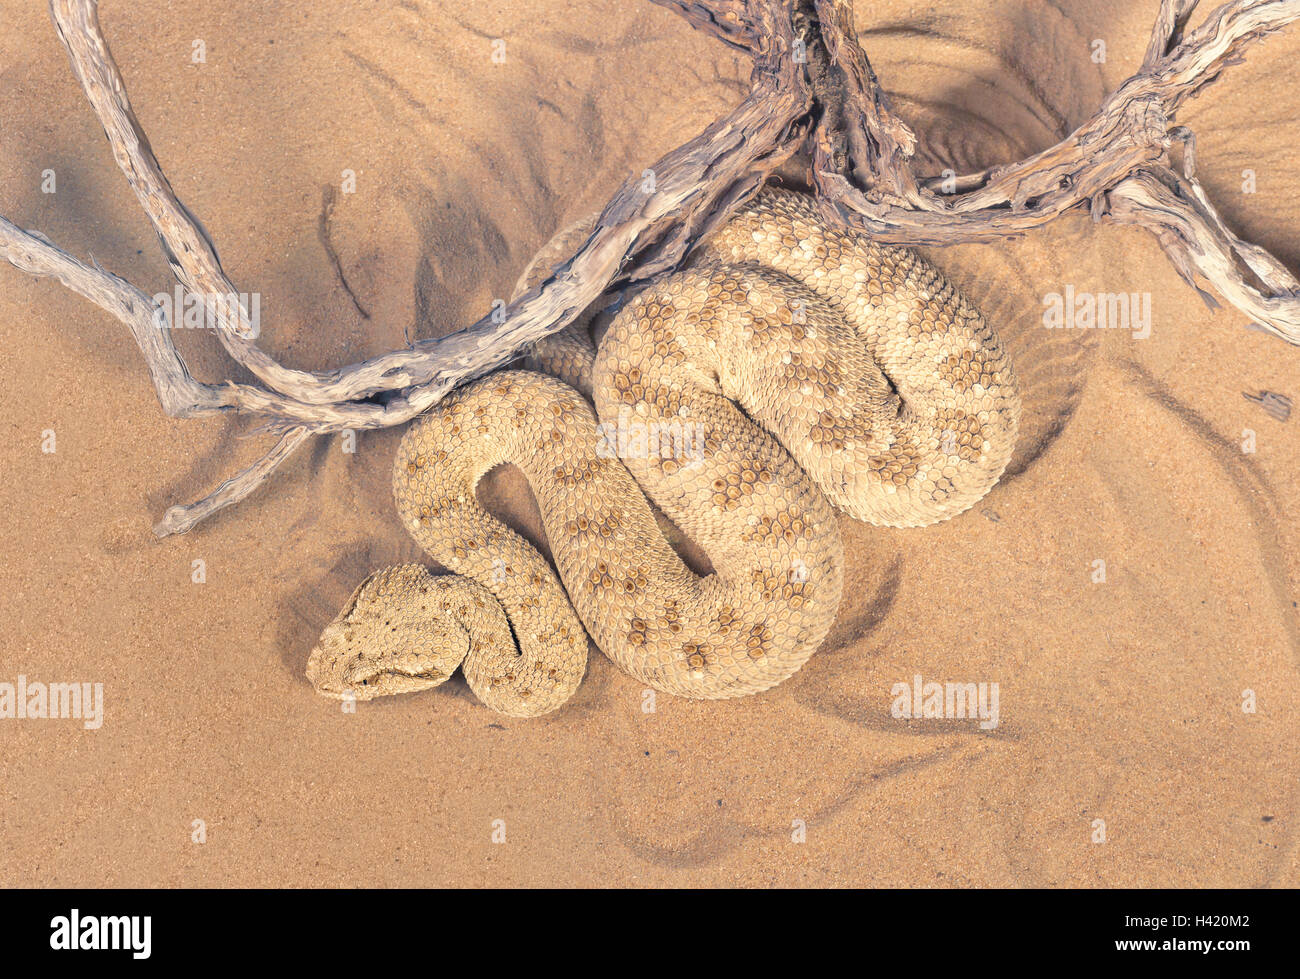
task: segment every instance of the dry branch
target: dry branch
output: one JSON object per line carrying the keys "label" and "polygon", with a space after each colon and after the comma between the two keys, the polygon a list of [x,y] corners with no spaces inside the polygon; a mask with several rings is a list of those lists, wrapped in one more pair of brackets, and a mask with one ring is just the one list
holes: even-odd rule
{"label": "dry branch", "polygon": [[[168,184],[130,106],[124,84],[98,23],[97,0],[51,0],[51,13],[75,72],[112,145],[114,156],[149,217],[180,283],[207,302],[229,353],[272,389],[309,404],[332,404],[356,401],[378,393],[415,389],[379,419],[349,422],[355,428],[400,424],[429,407],[459,383],[498,368],[530,343],[562,327],[598,298],[623,268],[659,237],[704,211],[694,225],[700,226],[735,181],[753,184],[798,147],[773,157],[772,150],[783,143],[782,134],[808,106],[801,85],[775,82],[781,64],[789,61],[788,24],[768,17],[763,49],[756,57],[754,90],[740,107],[653,165],[657,190],[647,195],[639,175],[628,179],[609,203],[592,238],[548,280],[495,315],[489,315],[464,330],[330,372],[311,373],[284,368],[254,345],[246,313],[220,299],[238,292],[222,270],[209,236]],[[687,243],[678,236],[674,247],[660,248],[657,265],[667,268],[681,260]],[[297,414],[290,421],[308,420]]]}
{"label": "dry branch", "polygon": [[731,46],[752,55],[759,38],[749,17],[749,4],[744,0],[699,0],[650,0],[655,3],[675,11],[695,27],[716,37]]}
{"label": "dry branch", "polygon": [[1226,299],[1252,318],[1253,323],[1283,328],[1294,336],[1300,336],[1300,283],[1290,271],[1266,251],[1235,236],[1217,215],[1200,184],[1191,175],[1181,175],[1166,167],[1154,167],[1126,179],[1108,195],[1108,216],[1118,222],[1138,225],[1153,232],[1180,274],[1213,307],[1217,306],[1213,296],[1197,285],[1197,275],[1205,276]]}
{"label": "dry branch", "polygon": [[172,506],[154,528],[155,534],[160,537],[185,533],[196,524],[217,511],[240,501],[256,488],[310,436],[305,428],[291,428],[282,435],[272,450],[252,466],[231,477],[205,498],[192,504]]}
{"label": "dry branch", "polygon": [[[914,173],[915,134],[893,111],[857,38],[851,0],[652,0],[753,59],[750,94],[735,109],[653,165],[654,187],[648,191],[639,176],[626,180],[606,206],[591,236],[545,280],[504,309],[457,332],[334,370],[306,371],[285,367],[260,348],[208,234],[170,186],[135,115],[98,20],[97,0],[50,0],[51,16],[89,102],[103,126],[116,160],[149,218],[179,282],[207,305],[227,353],[256,377],[261,385],[204,384],[191,377],[145,293],[96,266],[83,265],[41,236],[0,219],[0,255],[25,272],[53,277],[127,323],[144,357],[165,412],[178,418],[230,411],[250,414],[280,439],[266,457],[195,504],[172,508],[157,528],[160,534],[184,532],[205,516],[248,495],[311,434],[399,425],[433,405],[457,385],[504,365],[537,340],[562,328],[603,294],[668,271],[764,183],[776,167],[801,151],[825,215],[892,243],[940,245],[993,240],[1037,228],[1073,208],[1087,208],[1099,219],[1139,225],[1155,234],[1180,273],[1194,285],[1199,278],[1270,333],[1300,344],[1300,284],[1279,261],[1229,232],[1195,179],[1190,132],[1172,124],[1179,107],[1241,58],[1248,45],[1300,17],[1300,0],[1231,0],[1212,12],[1197,30],[1185,32],[1198,0],[1162,0],[1141,69],[1108,98],[1095,115],[1058,144],[1019,162],[946,179]],[[1174,172],[1168,154],[1174,144],[1184,145],[1183,174]]]}

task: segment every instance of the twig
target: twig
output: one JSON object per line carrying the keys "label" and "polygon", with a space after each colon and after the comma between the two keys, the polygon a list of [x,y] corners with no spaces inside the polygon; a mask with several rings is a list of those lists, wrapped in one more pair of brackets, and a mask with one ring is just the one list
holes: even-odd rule
{"label": "twig", "polygon": [[1142,226],[1154,234],[1179,273],[1213,309],[1218,303],[1197,284],[1197,276],[1210,280],[1219,293],[1267,331],[1294,342],[1300,342],[1300,281],[1267,252],[1238,238],[1222,222],[1198,182],[1178,174],[1166,167],[1155,167],[1124,180],[1107,195],[1108,216],[1117,222]]}
{"label": "twig", "polygon": [[154,533],[159,537],[185,533],[200,521],[220,510],[242,500],[265,481],[310,435],[305,428],[294,428],[284,433],[272,450],[250,467],[225,481],[206,497],[192,504],[174,506],[168,509],[161,521],[154,526]]}

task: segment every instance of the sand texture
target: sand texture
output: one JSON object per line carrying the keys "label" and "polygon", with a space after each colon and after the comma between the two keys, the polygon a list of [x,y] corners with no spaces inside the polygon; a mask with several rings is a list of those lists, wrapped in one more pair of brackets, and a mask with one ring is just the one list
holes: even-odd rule
{"label": "sand texture", "polygon": [[[388,484],[400,430],[315,441],[255,496],[182,537],[157,543],[149,528],[169,505],[199,497],[268,448],[238,420],[167,420],[125,327],[56,284],[0,266],[4,479],[0,483],[0,680],[103,683],[103,724],[0,717],[0,885],[1186,885],[1299,886],[1300,415],[1281,423],[1241,395],[1269,389],[1300,401],[1300,351],[1245,325],[1234,309],[1208,310],[1146,233],[1073,215],[1020,240],[925,252],[996,324],[1020,379],[1025,408],[1019,445],[1006,476],[973,511],[926,530],[885,530],[844,519],[844,600],[826,643],[794,678],[761,696],[714,703],[655,697],[593,649],[586,679],[564,710],[530,722],[491,714],[458,678],[434,691],[342,707],[314,693],[302,672],[316,637],[368,571],[421,556],[397,520]],[[264,347],[292,367],[332,368],[470,323],[492,307],[552,231],[601,205],[622,181],[700,130],[744,95],[749,63],[662,8],[630,0],[102,2],[102,22],[152,145],[178,194],[205,223],[235,284],[260,294]],[[1143,57],[1155,0],[976,0],[962,5],[883,0],[857,4],[864,45],[899,114],[918,131],[925,171],[966,171],[1030,155],[1084,121]],[[154,292],[172,288],[171,274],[68,66],[42,2],[0,4],[0,213]],[[1258,44],[1179,117],[1197,132],[1199,175],[1233,230],[1300,268],[1296,185],[1300,28]],[[1150,294],[1151,332],[1044,329],[1044,296],[1067,291]],[[895,683],[998,683],[999,721],[893,717]],[[490,476],[483,497],[518,531],[544,545],[536,507],[522,476],[505,469]],[[180,330],[177,343],[196,377],[243,379],[204,330]],[[357,173],[356,194],[334,194],[346,169]],[[56,171],[57,193],[41,193],[42,171]],[[492,63],[492,39],[506,39],[506,62]],[[206,64],[190,63],[195,38],[206,42]]]}

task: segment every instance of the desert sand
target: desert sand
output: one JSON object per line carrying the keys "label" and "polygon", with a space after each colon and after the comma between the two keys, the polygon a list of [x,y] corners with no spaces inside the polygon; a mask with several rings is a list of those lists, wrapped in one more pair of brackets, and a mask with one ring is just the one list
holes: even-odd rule
{"label": "desert sand", "polygon": [[[0,719],[0,884],[29,886],[480,885],[1296,886],[1300,881],[1297,818],[1300,673],[1300,419],[1275,421],[1242,395],[1270,389],[1300,400],[1300,352],[1201,302],[1148,235],[1072,215],[1021,240],[927,252],[997,325],[1022,382],[1026,417],[1013,466],[982,504],[947,524],[906,532],[844,521],[846,595],[830,638],[797,676],[765,695],[728,702],[654,701],[593,648],[585,684],[561,712],[526,722],[489,713],[458,678],[434,691],[343,708],[315,694],[302,672],[315,639],[365,573],[419,555],[395,517],[388,481],[399,430],[317,441],[256,494],[183,537],[156,542],[149,528],[170,504],[196,499],[267,448],[237,420],[167,420],[125,327],[56,284],[0,266],[5,479],[0,483],[0,680],[103,683],[103,721]],[[177,193],[203,220],[239,288],[260,292],[264,347],[295,368],[334,367],[475,321],[556,229],[602,204],[622,180],[701,129],[744,93],[749,63],[664,9],[627,0],[178,2],[103,0],[101,18],[138,114]],[[865,48],[899,112],[919,133],[927,170],[968,170],[1032,154],[1081,124],[1142,59],[1155,0],[980,0],[962,5],[886,0],[857,6]],[[41,3],[0,5],[0,213],[154,292],[171,289],[171,274],[72,74]],[[1295,182],[1300,28],[1258,45],[1180,117],[1199,134],[1199,175],[1234,230],[1300,268]],[[1044,329],[1044,297],[1067,290],[1150,294],[1151,332]],[[894,718],[892,687],[922,681],[998,683],[999,721]],[[502,470],[485,490],[497,513],[544,545],[527,484]],[[212,335],[191,329],[176,340],[196,377],[239,377]],[[344,170],[355,170],[358,188],[321,213]],[[493,38],[506,39],[505,63],[491,60]]]}

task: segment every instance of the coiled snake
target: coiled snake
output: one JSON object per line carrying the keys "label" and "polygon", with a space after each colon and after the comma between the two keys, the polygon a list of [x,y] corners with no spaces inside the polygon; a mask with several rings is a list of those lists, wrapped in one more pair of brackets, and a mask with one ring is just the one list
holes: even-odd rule
{"label": "coiled snake", "polygon": [[[551,712],[570,697],[584,676],[588,635],[621,669],[658,690],[693,698],[728,698],[765,691],[797,671],[818,647],[835,618],[841,595],[843,552],[836,510],[890,528],[923,526],[960,514],[988,493],[1010,460],[1021,412],[1016,380],[993,329],[935,268],[910,250],[878,245],[859,233],[826,226],[811,198],[768,188],[743,207],[679,269],[646,287],[617,314],[597,350],[583,334],[571,330],[539,346],[536,355],[558,378],[520,369],[497,372],[459,389],[410,425],[397,451],[393,491],[402,521],[426,552],[453,573],[435,577],[416,564],[386,569],[367,577],[313,650],[306,674],[321,694],[362,699],[435,686],[462,666],[471,689],[490,708],[521,717]],[[534,491],[559,577],[534,547],[482,508],[474,487],[487,471],[507,461],[521,467]],[[646,495],[707,553],[715,571],[701,578],[685,565],[657,526]]]}

